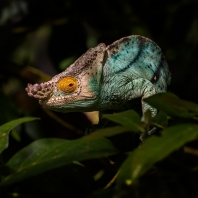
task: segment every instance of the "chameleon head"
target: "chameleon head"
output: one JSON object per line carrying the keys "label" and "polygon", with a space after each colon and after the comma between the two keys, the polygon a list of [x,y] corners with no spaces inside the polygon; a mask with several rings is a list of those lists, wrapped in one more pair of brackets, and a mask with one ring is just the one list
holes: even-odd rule
{"label": "chameleon head", "polygon": [[100,88],[102,69],[106,45],[104,44],[100,44],[94,48],[90,49],[71,65],[67,69],[61,73],[55,76],[49,81],[44,83],[38,84],[28,84],[26,91],[29,96],[38,99],[40,104],[45,108],[53,110],[62,112],[83,111],[91,111],[96,108],[96,105],[98,101],[98,96]]}
{"label": "chameleon head", "polygon": [[61,109],[61,105],[62,106],[74,100],[77,96],[79,92],[79,83],[77,78],[75,77],[70,76],[62,77],[62,75],[57,75],[49,81],[44,83],[31,85],[33,84],[28,84],[27,88],[25,89],[28,95],[31,97],[38,99],[40,104],[44,107],[55,110]]}

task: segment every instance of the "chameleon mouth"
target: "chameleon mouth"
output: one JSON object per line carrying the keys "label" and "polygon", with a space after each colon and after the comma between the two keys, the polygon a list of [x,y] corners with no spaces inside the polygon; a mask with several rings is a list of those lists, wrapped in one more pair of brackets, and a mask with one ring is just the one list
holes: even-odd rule
{"label": "chameleon mouth", "polygon": [[56,97],[46,98],[48,99],[39,100],[39,104],[43,106],[44,107],[49,108],[51,106],[53,107],[63,105],[64,103],[64,105],[70,102],[75,100],[75,97],[61,96],[57,97],[56,95]]}
{"label": "chameleon mouth", "polygon": [[38,84],[31,85],[33,84],[28,84],[26,88],[25,89],[28,95],[31,97],[38,99],[38,100],[45,101],[51,97],[53,90],[53,84],[48,82],[44,83]]}
{"label": "chameleon mouth", "polygon": [[[80,107],[81,105],[85,100],[90,100],[88,101],[95,100],[96,100],[96,97],[86,95],[82,95],[80,96],[76,94],[74,95],[58,96],[53,96],[47,99],[43,100],[39,100],[39,104],[43,107],[49,109],[56,110],[57,112],[60,107],[60,110],[63,106],[67,107],[68,110],[71,106],[70,104],[72,104],[74,102],[80,102]],[[79,101],[83,101],[81,102]],[[66,112],[66,109],[65,110]]]}

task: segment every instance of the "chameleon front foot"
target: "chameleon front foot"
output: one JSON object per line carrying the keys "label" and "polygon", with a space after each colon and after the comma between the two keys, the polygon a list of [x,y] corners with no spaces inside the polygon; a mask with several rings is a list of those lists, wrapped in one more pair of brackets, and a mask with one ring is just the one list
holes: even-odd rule
{"label": "chameleon front foot", "polygon": [[157,128],[155,127],[151,128],[147,133],[142,133],[139,138],[142,142],[149,136],[156,132]]}

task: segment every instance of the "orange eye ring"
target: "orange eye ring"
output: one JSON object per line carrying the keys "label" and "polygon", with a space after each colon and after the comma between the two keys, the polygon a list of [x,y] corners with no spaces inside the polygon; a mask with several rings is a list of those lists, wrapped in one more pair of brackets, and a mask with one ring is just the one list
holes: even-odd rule
{"label": "orange eye ring", "polygon": [[69,76],[67,77],[65,77],[61,79],[60,80],[58,83],[58,88],[62,91],[66,93],[72,93],[77,89],[78,85],[77,79],[73,77]]}

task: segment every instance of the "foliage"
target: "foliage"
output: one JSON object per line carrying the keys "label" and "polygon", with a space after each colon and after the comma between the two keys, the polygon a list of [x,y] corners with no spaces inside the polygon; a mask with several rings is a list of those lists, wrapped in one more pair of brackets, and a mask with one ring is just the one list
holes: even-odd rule
{"label": "foliage", "polygon": [[[107,198],[110,192],[112,198],[115,193],[121,194],[118,197],[123,197],[123,192],[127,197],[133,194],[143,194],[142,189],[149,185],[149,177],[164,177],[167,169],[176,169],[176,172],[169,173],[169,176],[163,180],[163,184],[167,189],[160,193],[160,198],[167,190],[172,191],[167,187],[173,176],[174,180],[174,184],[177,185],[177,176],[188,174],[195,175],[189,182],[193,182],[193,187],[198,184],[196,178],[198,166],[197,154],[198,150],[188,143],[197,142],[198,132],[198,105],[187,101],[182,100],[170,93],[161,93],[146,99],[145,100],[165,113],[169,113],[169,126],[166,128],[158,127],[158,137],[154,134],[146,138],[143,143],[133,150],[123,151],[119,150],[108,137],[114,137],[128,133],[137,133],[142,131],[146,132],[147,127],[144,122],[141,124],[139,115],[132,110],[111,115],[104,115],[104,117],[113,121],[120,126],[107,127],[99,130],[89,135],[73,140],[67,140],[55,138],[38,139],[20,150],[5,163],[1,168],[1,193],[4,194],[7,190],[20,196],[24,193],[31,197],[28,190],[23,191],[23,187],[29,182],[30,184],[32,178],[37,181],[42,180],[45,173],[49,174],[54,171],[62,170],[64,174],[64,167],[71,169],[81,167],[78,171],[78,178],[82,183],[90,181],[96,183],[88,192],[83,192],[84,196],[90,194],[89,197],[93,197],[102,195]],[[109,157],[114,156],[117,154],[117,158],[114,158],[114,164],[107,163],[108,169],[100,167],[100,170],[94,181],[94,175],[86,174],[83,172],[87,171],[86,160]],[[22,118],[2,125],[0,129],[0,134],[4,134],[17,125],[22,123],[33,120],[33,118]],[[110,190],[102,190],[102,182],[109,172],[113,172],[112,178],[105,184]],[[147,196],[159,197],[159,191],[155,196],[154,189],[147,190]],[[60,190],[58,192],[54,191],[54,194],[63,195],[67,196],[67,192]],[[181,193],[177,191],[177,197],[183,197],[182,193],[186,189],[182,189]],[[156,189],[163,187],[160,182],[154,185]],[[5,138],[0,138],[0,146],[5,144]],[[190,163],[185,159],[190,157],[194,160]],[[51,193],[46,188],[42,193]],[[35,192],[35,196],[40,196],[39,192]],[[160,122],[154,125],[161,126]],[[10,143],[7,137],[6,144]],[[1,150],[7,149],[5,145]],[[152,125],[152,118],[149,124]],[[193,190],[197,193],[196,187]],[[63,176],[67,179],[67,174]]]}
{"label": "foliage", "polygon": [[[169,1],[147,0],[137,1],[119,0],[111,1],[95,0],[93,4],[88,1],[74,0],[0,0],[0,65],[0,187],[0,197],[25,197],[29,198],[38,197],[139,197],[149,198],[197,197],[198,173],[198,149],[197,145],[198,99],[196,95],[198,88],[197,84],[198,64],[198,36],[198,2],[194,0],[179,0]],[[41,108],[37,101],[27,96],[25,89],[28,83],[38,83],[46,81],[69,66],[89,48],[103,42],[108,45],[120,38],[134,34],[149,37],[159,45],[163,52],[169,65],[172,75],[172,81],[169,89],[171,93],[162,93],[144,100],[159,110],[157,117],[151,119],[150,112],[147,112],[145,122],[141,124],[141,106],[139,100],[132,100],[133,110],[118,113],[104,112],[100,125],[95,126],[98,120],[98,112],[72,113],[63,114],[50,111]],[[83,136],[87,128],[97,130],[91,135]],[[151,136],[147,136],[147,130],[156,131]],[[140,135],[145,138],[143,143],[139,140]]]}

